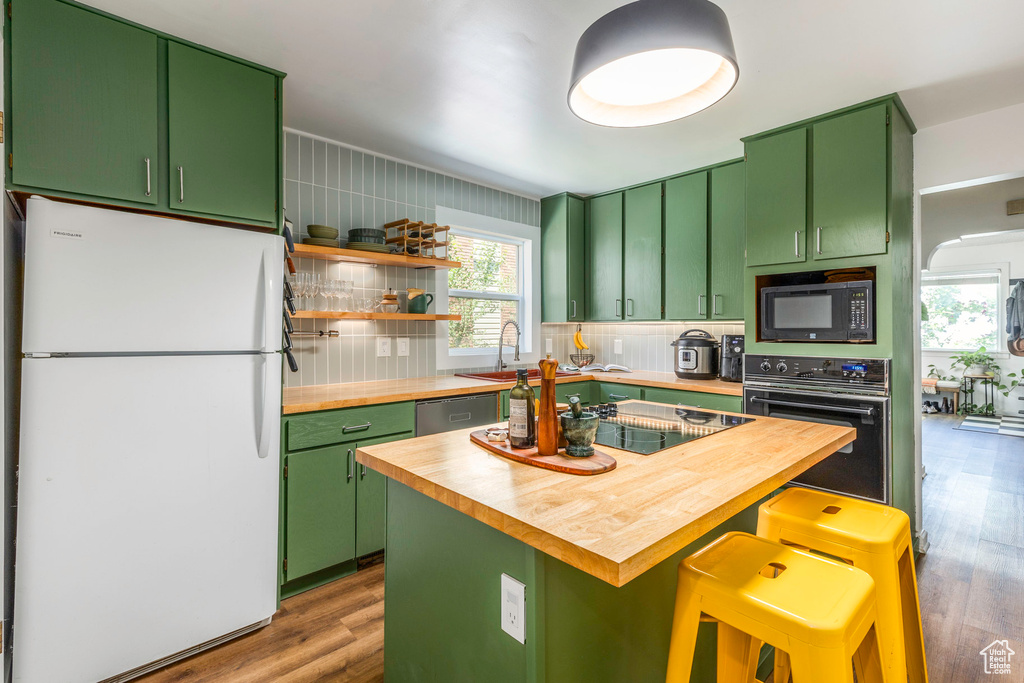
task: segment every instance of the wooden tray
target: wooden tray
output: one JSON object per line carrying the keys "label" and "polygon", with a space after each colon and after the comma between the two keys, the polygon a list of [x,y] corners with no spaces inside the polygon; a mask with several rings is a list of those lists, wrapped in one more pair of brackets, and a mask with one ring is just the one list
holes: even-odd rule
{"label": "wooden tray", "polygon": [[564,449],[560,449],[559,455],[550,456],[538,456],[536,447],[528,449],[512,449],[508,442],[492,442],[487,440],[487,430],[479,430],[471,433],[471,440],[478,445],[492,452],[520,463],[564,473],[579,475],[593,475],[613,470],[618,465],[614,458],[600,451],[595,451],[594,455],[584,458],[580,458],[563,455]]}

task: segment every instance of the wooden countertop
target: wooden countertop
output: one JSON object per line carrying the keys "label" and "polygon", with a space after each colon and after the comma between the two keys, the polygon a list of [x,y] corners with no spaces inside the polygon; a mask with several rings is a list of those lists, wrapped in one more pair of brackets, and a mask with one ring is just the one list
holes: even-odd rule
{"label": "wooden countertop", "polygon": [[622,586],[689,544],[719,524],[759,500],[856,438],[856,430],[846,427],[760,417],[752,422],[648,456],[598,446],[619,461],[616,470],[587,477],[559,473],[510,461],[472,444],[467,430],[433,435],[358,449],[356,461],[615,586]]}
{"label": "wooden countertop", "polygon": [[[483,393],[494,393],[513,387],[513,382],[493,382],[453,376],[434,376],[417,378],[285,388],[283,392],[283,414],[293,414],[365,405]],[[737,396],[742,396],[742,384],[716,380],[681,380],[671,373],[637,371],[632,373],[584,373],[578,376],[558,378],[558,383],[596,381]],[[539,380],[530,383],[539,386]]]}

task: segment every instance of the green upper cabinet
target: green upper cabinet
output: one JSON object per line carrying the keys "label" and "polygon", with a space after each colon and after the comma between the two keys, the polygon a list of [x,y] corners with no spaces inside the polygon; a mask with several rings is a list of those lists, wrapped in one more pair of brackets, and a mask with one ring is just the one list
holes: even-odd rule
{"label": "green upper cabinet", "polygon": [[584,219],[584,201],[577,197],[564,193],[541,200],[542,255],[542,322],[563,322],[584,321],[586,313],[586,299]]}
{"label": "green upper cabinet", "polygon": [[744,163],[740,162],[715,168],[711,172],[710,233],[711,237],[710,260],[710,318],[718,320],[738,320],[743,319],[745,210],[745,182]]}
{"label": "green upper cabinet", "polygon": [[813,182],[812,259],[824,259],[885,253],[887,246],[887,104],[880,104],[813,124],[812,128]]}
{"label": "green upper cabinet", "polygon": [[273,223],[277,211],[278,156],[277,115],[277,79],[270,73],[172,41],[168,46],[169,163],[171,182],[171,204],[179,210]]}
{"label": "green upper cabinet", "polygon": [[147,29],[68,0],[15,0],[4,31],[10,50],[5,66],[10,165],[5,181],[7,189],[224,222],[279,228],[281,214],[281,73],[184,43],[159,31]]}
{"label": "green upper cabinet", "polygon": [[608,321],[621,320],[623,316],[623,193],[619,192],[587,199],[587,259],[586,263],[587,283],[586,301],[588,313],[587,319],[593,321]]}
{"label": "green upper cabinet", "polygon": [[159,163],[158,86],[158,35],[58,0],[33,0],[19,3],[10,24],[10,79],[8,115],[12,159],[8,183],[48,190],[62,190],[78,195],[148,204],[158,203],[157,178]]}
{"label": "green upper cabinet", "polygon": [[313,449],[286,455],[285,554],[287,561],[285,580],[289,581],[355,558],[356,554],[356,509],[355,444],[344,444]]}
{"label": "green upper cabinet", "polygon": [[807,129],[801,128],[794,130],[749,141],[745,144],[746,206],[745,228],[746,232],[746,266],[804,262],[806,258],[807,174]]}
{"label": "green upper cabinet", "polygon": [[662,316],[662,183],[654,183],[625,191],[624,226],[624,257],[623,286],[625,302],[624,310],[625,320],[660,320]]}
{"label": "green upper cabinet", "polygon": [[[665,299],[665,319],[692,320],[705,318],[709,310],[707,293],[708,277],[707,243],[708,235],[708,172],[701,172],[670,179],[665,182],[664,216],[665,230],[664,245]],[[742,252],[740,256],[742,267]]]}

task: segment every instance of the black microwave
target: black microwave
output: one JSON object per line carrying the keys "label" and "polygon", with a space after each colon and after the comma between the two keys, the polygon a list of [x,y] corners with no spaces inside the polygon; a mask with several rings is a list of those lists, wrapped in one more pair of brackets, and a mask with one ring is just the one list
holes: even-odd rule
{"label": "black microwave", "polygon": [[875,308],[874,281],[861,281],[770,287],[760,289],[760,312],[759,329],[761,341],[826,341],[875,342]]}

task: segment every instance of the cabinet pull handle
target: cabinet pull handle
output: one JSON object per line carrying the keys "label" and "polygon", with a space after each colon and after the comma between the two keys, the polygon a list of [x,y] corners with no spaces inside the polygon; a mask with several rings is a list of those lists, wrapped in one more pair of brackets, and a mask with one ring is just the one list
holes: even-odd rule
{"label": "cabinet pull handle", "polygon": [[361,468],[360,479],[364,479],[367,473],[367,470],[365,465],[361,465]]}
{"label": "cabinet pull handle", "polygon": [[609,398],[616,401],[619,400],[623,400],[628,399],[628,396],[624,395],[613,394],[609,394]]}
{"label": "cabinet pull handle", "polygon": [[353,479],[354,473],[354,467],[353,450],[348,448],[347,453],[347,465],[348,467],[347,480],[350,481]]}
{"label": "cabinet pull handle", "polygon": [[819,226],[816,229],[816,251],[818,255],[823,254],[821,240],[823,227]]}
{"label": "cabinet pull handle", "polygon": [[342,433],[345,434],[356,431],[362,431],[367,429],[372,426],[372,422],[366,422],[365,424],[353,426],[346,426],[342,427]]}
{"label": "cabinet pull handle", "polygon": [[626,298],[626,316],[631,317],[634,315],[633,310],[633,300],[630,298]]}
{"label": "cabinet pull handle", "polygon": [[704,306],[704,300],[707,296],[704,294],[698,294],[698,315],[705,315]]}
{"label": "cabinet pull handle", "polygon": [[719,298],[723,295],[718,294],[714,294],[712,298],[713,300],[713,315],[719,315],[718,302]]}
{"label": "cabinet pull handle", "polygon": [[179,203],[183,203],[184,199],[184,192],[183,167],[178,165],[177,169],[179,176]]}
{"label": "cabinet pull handle", "polygon": [[799,238],[801,232],[802,231],[798,230],[794,232],[794,251],[796,257],[800,257]]}
{"label": "cabinet pull handle", "polygon": [[151,162],[149,157],[146,157],[144,160],[146,168],[146,189],[145,196],[151,196]]}
{"label": "cabinet pull handle", "polygon": [[620,317],[621,315],[620,311],[621,305],[621,299],[616,299],[615,311],[615,315],[616,317]]}
{"label": "cabinet pull handle", "polygon": [[572,308],[571,319],[575,319],[577,315],[577,304],[576,300],[571,300]]}

